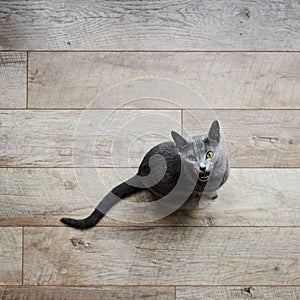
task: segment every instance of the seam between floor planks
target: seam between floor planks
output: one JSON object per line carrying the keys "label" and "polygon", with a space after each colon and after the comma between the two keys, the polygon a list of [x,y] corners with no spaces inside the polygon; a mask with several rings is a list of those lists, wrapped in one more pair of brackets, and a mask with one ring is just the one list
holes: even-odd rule
{"label": "seam between floor planks", "polygon": [[[0,166],[0,170],[1,168],[8,169],[74,169],[82,168],[85,169],[113,169],[113,167],[109,166],[102,166],[94,167],[86,166],[88,167],[82,166],[75,166],[77,167],[69,166]],[[262,167],[256,166],[252,167],[234,166],[236,167],[230,169],[299,169],[299,167],[295,166],[296,167],[290,166],[281,166],[275,167],[277,168],[271,166],[269,167]],[[115,168],[121,169],[125,169],[138,168],[138,166],[126,167],[122,166],[118,166]]]}
{"label": "seam between floor planks", "polygon": [[24,286],[24,248],[25,250],[24,245],[24,226],[22,226],[22,271],[21,278],[22,286]]}
{"label": "seam between floor planks", "polygon": [[[133,285],[115,284],[101,284],[97,285],[93,284],[87,285],[81,285],[83,284],[75,285],[74,284],[68,285],[69,284],[63,285],[54,284],[52,285],[47,284],[32,285],[28,284],[20,285],[10,284],[6,284],[4,285],[0,285],[0,287],[4,287],[4,286],[20,288],[25,287],[75,287],[73,288],[80,287],[87,287],[91,288],[96,287],[94,288],[103,287],[232,287],[249,286],[246,284],[215,284],[217,285],[211,284],[184,284],[174,285],[170,284],[156,285],[148,284],[150,285],[144,284]],[[265,284],[259,285],[261,284],[255,284],[250,286],[259,287],[300,287],[300,284],[287,284],[285,285],[281,284],[271,285]]]}
{"label": "seam between floor planks", "polygon": [[28,109],[29,105],[29,53],[30,52],[26,51],[26,98],[25,109]]}
{"label": "seam between floor planks", "polygon": [[[129,224],[131,225],[117,225],[103,224],[95,226],[94,228],[108,228],[117,229],[121,228],[134,229],[139,228],[139,230],[145,229],[158,228],[256,228],[254,229],[263,228],[275,228],[273,229],[280,228],[300,228],[300,226],[298,225],[257,225],[259,226],[251,225],[235,225],[213,225],[209,226],[201,225],[184,225],[186,224],[179,225],[161,224],[155,225],[150,225],[140,224],[136,223],[135,225]],[[22,226],[18,225],[0,225],[0,228],[7,228],[11,227],[16,228],[16,227],[31,228],[48,228],[52,227],[56,228],[60,228],[69,227],[65,225],[59,225],[51,224],[49,225],[32,225],[28,226],[26,225]],[[81,231],[79,232],[83,232],[85,231]]]}
{"label": "seam between floor planks", "polygon": [[124,111],[138,110],[145,111],[143,110],[152,111],[208,111],[213,110],[224,111],[229,111],[227,110],[234,111],[272,111],[270,110],[279,111],[296,111],[300,110],[300,108],[283,108],[279,107],[275,108],[237,108],[239,107],[233,108],[219,108],[217,107],[212,109],[206,108],[149,108],[145,107],[141,108],[126,108],[128,107],[117,108],[113,107],[109,108],[103,107],[105,108],[84,108],[86,107],[78,108],[68,108],[70,107],[65,108],[51,107],[47,108],[33,107],[28,108],[0,108],[0,110],[7,111],[23,110],[24,111],[83,111],[87,110],[92,111]]}
{"label": "seam between floor planks", "polygon": [[62,52],[67,53],[106,53],[104,52],[111,53],[167,53],[300,53],[300,50],[149,50],[112,50],[108,49],[100,50],[84,50],[76,49],[72,50],[68,49],[64,49],[60,50],[56,49],[51,50],[51,49],[44,50],[42,49],[38,50],[30,49],[14,49],[16,50],[8,49],[2,49],[0,52],[21,52],[36,53],[40,52],[45,53],[55,52],[60,53]]}

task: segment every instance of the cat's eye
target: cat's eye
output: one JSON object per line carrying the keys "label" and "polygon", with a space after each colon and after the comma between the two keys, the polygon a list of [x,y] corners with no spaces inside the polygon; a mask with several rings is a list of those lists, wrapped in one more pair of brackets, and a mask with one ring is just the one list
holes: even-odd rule
{"label": "cat's eye", "polygon": [[187,158],[191,161],[196,161],[196,157],[192,155],[191,155]]}
{"label": "cat's eye", "polygon": [[208,151],[206,155],[206,158],[211,159],[214,155],[215,154],[211,151]]}

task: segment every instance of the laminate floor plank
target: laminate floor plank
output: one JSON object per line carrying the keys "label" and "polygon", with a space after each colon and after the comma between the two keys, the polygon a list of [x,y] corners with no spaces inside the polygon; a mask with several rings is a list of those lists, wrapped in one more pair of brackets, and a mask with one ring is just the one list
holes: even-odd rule
{"label": "laminate floor plank", "polygon": [[[0,153],[0,163],[2,167],[137,167],[147,151],[157,144],[171,139],[170,130],[181,131],[181,118],[180,111],[146,110],[123,110],[109,111],[103,110],[73,111],[68,110],[58,111],[21,110],[11,111],[2,110],[0,114],[2,125],[0,129],[0,141],[3,146]],[[212,121],[216,119],[220,120],[222,126],[230,162],[232,167],[246,168],[253,167],[259,168],[268,167],[281,168],[290,167],[295,168],[300,167],[299,147],[300,141],[300,110],[272,110],[268,111],[260,110],[217,110],[210,112],[203,110],[191,110],[183,112],[183,129],[186,135],[199,135],[207,131]]]}
{"label": "laminate floor plank", "polygon": [[[36,108],[117,108],[121,106],[128,108],[191,108],[243,108],[269,108],[299,108],[300,53],[282,52],[261,53],[257,52],[204,52],[179,52],[106,52],[102,53],[88,52],[29,52],[29,108]],[[198,97],[197,93],[204,98]]]}
{"label": "laminate floor plank", "polygon": [[116,228],[101,228],[97,227],[86,231],[82,231],[71,228],[56,228],[46,227],[42,228],[26,227],[24,234],[24,281],[26,285],[144,285],[216,285],[220,284],[237,285],[254,285],[258,282],[262,285],[300,285],[300,266],[299,262],[300,246],[299,234],[300,228],[174,228],[138,227]]}
{"label": "laminate floor plank", "polygon": [[75,3],[69,0],[59,1],[37,1],[12,0],[8,5],[6,1],[1,1],[0,28],[1,49],[44,50],[210,50],[236,50],[251,51],[255,50],[290,51],[300,50],[299,23],[299,2],[290,0],[282,2],[278,1],[268,2],[257,0],[246,1],[236,0],[229,2],[212,0],[203,2],[182,0],[175,2],[170,0],[162,2],[158,1],[147,2],[142,4],[136,0],[123,2],[117,1],[79,1]]}
{"label": "laminate floor plank", "polygon": [[[119,183],[133,175],[135,170],[127,169],[96,169],[98,177],[94,177],[94,170],[86,169],[87,170],[36,168],[0,168],[0,225],[29,226],[62,226],[59,220],[64,216],[79,218],[89,215],[106,193]],[[208,206],[202,209],[185,206],[175,213],[163,219],[152,219],[151,225],[156,226],[290,226],[300,226],[300,205],[299,201],[300,193],[298,185],[300,178],[300,169],[274,169],[232,169],[228,182],[223,186],[219,193],[219,197]],[[128,197],[116,206],[99,222],[98,226],[125,226],[129,224],[144,225],[152,211],[145,211],[141,213],[139,204],[154,200],[149,192],[141,192]],[[136,221],[135,215],[140,213],[140,218]],[[86,179],[87,184],[82,179]]]}

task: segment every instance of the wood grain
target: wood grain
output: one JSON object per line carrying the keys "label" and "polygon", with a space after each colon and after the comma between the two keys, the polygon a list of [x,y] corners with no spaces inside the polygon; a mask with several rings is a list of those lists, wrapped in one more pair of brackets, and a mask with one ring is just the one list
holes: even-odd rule
{"label": "wood grain", "polygon": [[237,167],[300,167],[300,158],[298,149],[300,145],[300,110],[283,111],[261,110],[253,110],[249,111],[239,110],[226,110],[228,111],[217,110],[208,112],[196,110],[183,111],[183,128],[186,134],[195,135],[199,134],[199,128],[203,128],[208,129],[212,121],[216,119],[220,120],[226,147],[232,166]]}
{"label": "wood grain", "polygon": [[299,50],[300,46],[299,27],[299,1],[269,2],[258,0],[235,0],[229,4],[224,1],[197,1],[181,0],[176,2],[169,0],[163,2],[159,1],[153,1],[142,4],[136,0],[122,2],[116,1],[78,1],[74,3],[68,0],[60,1],[50,1],[42,0],[38,2],[32,1],[14,0],[7,4],[2,2],[0,14],[0,37],[2,49],[17,49],[28,50],[32,49],[59,50],[77,49],[82,50],[249,50]]}
{"label": "wood grain", "polygon": [[0,285],[11,284],[22,284],[22,229],[17,227],[10,227],[4,228],[0,227]]}
{"label": "wood grain", "polygon": [[300,287],[258,287],[246,286],[242,287],[176,287],[176,300],[195,300],[202,299],[209,300],[222,299],[239,300],[244,299],[248,299],[275,300],[283,300],[281,299],[290,300],[299,299],[300,295]]}
{"label": "wood grain", "polygon": [[27,57],[26,53],[22,52],[0,52],[0,108],[26,108],[26,81]]}
{"label": "wood grain", "polygon": [[25,228],[24,276],[25,284],[36,285],[51,284],[74,285],[104,284],[137,285],[145,284],[150,285],[185,285],[222,284],[251,285],[259,282],[263,285],[292,284],[300,284],[300,267],[299,263],[300,245],[299,237],[300,228],[156,228],[151,227],[141,228],[137,227],[129,228],[95,228],[83,232],[69,228],[29,228]]}
{"label": "wood grain", "polygon": [[3,146],[0,151],[0,165],[13,167],[40,166],[54,167],[61,166],[78,166],[82,167],[107,166],[138,166],[147,151],[160,142],[171,139],[171,129],[180,132],[181,120],[180,111],[134,111],[118,110],[115,111],[4,111],[0,113],[2,123],[0,141]]}
{"label": "wood grain", "polygon": [[[62,226],[59,220],[64,216],[83,217],[89,215],[93,209],[108,191],[123,180],[130,177],[132,171],[128,169],[97,169],[99,177],[95,179],[91,170],[85,170],[81,173],[71,169],[51,169],[1,168],[0,173],[0,225],[37,226],[49,225]],[[184,207],[172,215],[152,223],[153,226],[279,226],[300,226],[300,192],[298,185],[300,178],[300,169],[232,169],[229,179],[219,193],[219,197],[203,210]],[[137,207],[128,205],[133,202],[143,202],[154,201],[148,192],[142,192],[125,199],[132,202],[122,202],[109,212],[108,217],[103,218],[97,226],[124,226],[130,224],[131,217]],[[74,174],[87,176],[88,185],[84,186]],[[141,215],[140,225],[145,224]]]}
{"label": "wood grain", "polygon": [[29,108],[82,108],[90,105],[94,98],[109,89],[109,98],[103,97],[97,105],[98,108],[112,108],[119,107],[127,96],[136,93],[126,86],[120,93],[116,86],[122,82],[129,81],[133,86],[137,86],[133,79],[150,77],[167,78],[174,81],[171,88],[162,85],[161,90],[156,88],[143,91],[144,96],[155,98],[166,98],[167,90],[176,90],[177,95],[181,95],[181,98],[170,94],[170,102],[157,99],[138,99],[138,101],[126,101],[125,106],[129,108],[173,108],[177,106],[188,108],[195,108],[202,107],[206,103],[200,104],[201,98],[193,97],[181,86],[176,83],[184,84],[204,97],[211,108],[299,108],[300,53],[187,53],[156,53],[152,52],[146,53],[121,53],[43,52],[29,53]]}
{"label": "wood grain", "polygon": [[76,299],[80,300],[87,299],[99,299],[103,300],[120,299],[124,300],[141,299],[150,299],[167,300],[174,299],[174,288],[168,287],[141,287],[137,286],[133,287],[118,287],[114,286],[100,287],[49,287],[28,286],[24,287],[0,287],[0,299],[11,300],[15,299],[22,300],[32,299],[32,300]]}
{"label": "wood grain", "polygon": [[[83,111],[4,111],[0,112],[2,122],[0,140],[3,146],[0,151],[0,164],[4,167],[25,167],[29,166],[56,167],[74,166],[85,167],[120,167],[137,167],[147,151],[160,142],[171,139],[170,134],[171,130],[180,131],[180,111],[156,111],[138,110],[96,111],[88,110],[82,115]],[[239,110],[213,111],[183,111],[183,127],[187,134],[202,134],[207,130],[213,120],[219,118],[223,127],[227,149],[232,167],[300,167],[299,147],[300,143],[300,110],[271,110],[267,111],[257,110],[245,111]]]}

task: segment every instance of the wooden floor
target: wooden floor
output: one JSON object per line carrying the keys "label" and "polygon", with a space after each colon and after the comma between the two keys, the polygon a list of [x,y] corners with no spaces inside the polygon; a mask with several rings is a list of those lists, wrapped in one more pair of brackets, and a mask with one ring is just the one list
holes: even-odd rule
{"label": "wooden floor", "polygon": [[[299,1],[262,0],[206,1],[66,1],[0,0],[0,275],[0,299],[278,299],[300,299],[300,8]],[[121,203],[93,229],[82,232],[63,226],[58,220],[63,216],[83,217],[90,213],[102,196],[120,181],[116,171],[126,178],[137,167],[146,150],[170,136],[170,130],[199,134],[198,119],[207,128],[215,116],[185,93],[185,89],[201,94],[221,122],[232,169],[228,183],[221,189],[219,198],[206,208],[192,211],[182,210],[168,217],[148,223],[128,223],[118,220],[118,216],[126,216],[127,212]],[[166,95],[162,88],[154,89],[154,96],[127,103],[120,109],[120,103],[131,93],[127,84],[148,83],[153,77],[182,85],[179,94],[169,88],[168,92],[183,100],[180,107],[155,99]],[[123,127],[136,119],[149,120],[147,135],[141,137],[136,126]],[[95,143],[83,149],[74,147],[74,137],[80,146],[93,137],[95,129],[98,135]],[[90,106],[92,99],[110,91],[97,105]],[[129,200],[149,199],[149,194],[133,195]],[[92,181],[92,175],[95,170],[101,175],[103,182]],[[86,118],[80,125],[80,134],[73,136],[84,111]],[[119,154],[116,161],[111,158],[111,149],[116,146]],[[85,190],[78,180],[79,173],[87,182]],[[103,123],[102,132],[97,126]],[[151,121],[154,114],[158,121]],[[134,141],[134,147],[127,148]]]}

